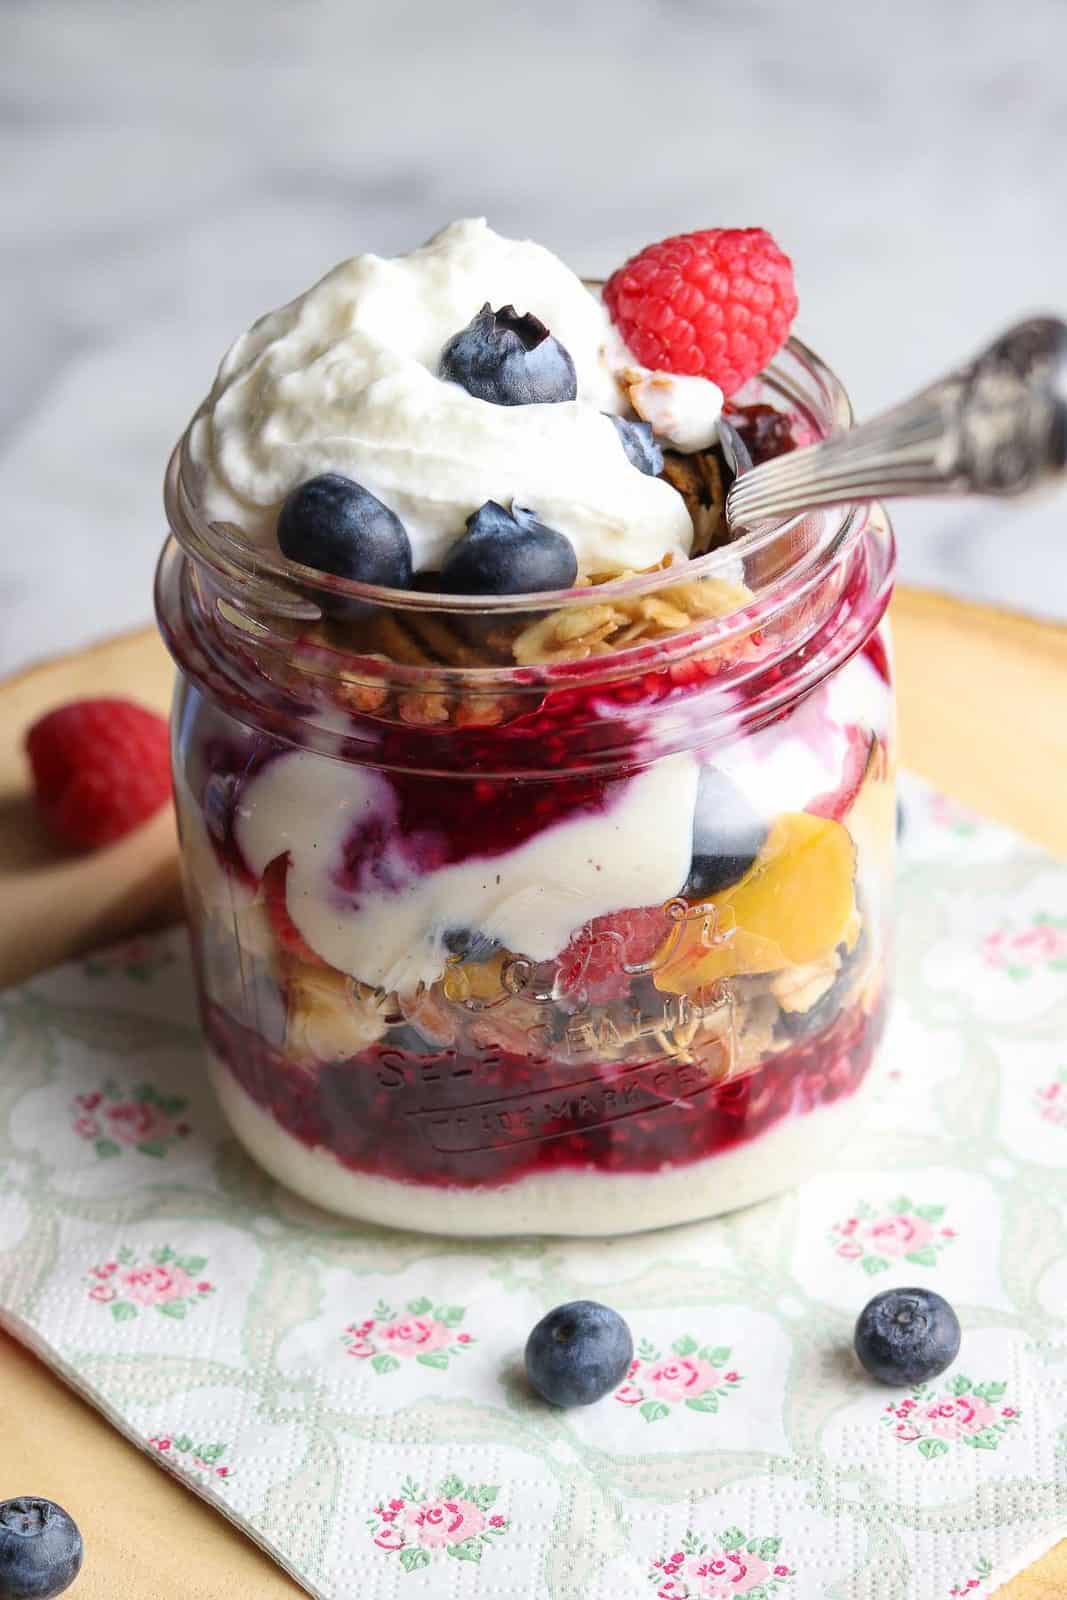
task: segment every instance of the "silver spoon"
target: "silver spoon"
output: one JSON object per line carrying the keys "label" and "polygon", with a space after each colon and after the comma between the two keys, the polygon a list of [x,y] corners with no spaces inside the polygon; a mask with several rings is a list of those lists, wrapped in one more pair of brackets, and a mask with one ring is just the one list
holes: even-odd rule
{"label": "silver spoon", "polygon": [[729,464],[741,470],[726,499],[727,524],[735,531],[820,506],[911,496],[954,495],[1019,496],[1061,479],[1067,474],[1067,325],[1049,316],[1022,321],[998,337],[976,358],[900,404],[857,427],[754,467],[730,423],[721,424],[721,442]]}

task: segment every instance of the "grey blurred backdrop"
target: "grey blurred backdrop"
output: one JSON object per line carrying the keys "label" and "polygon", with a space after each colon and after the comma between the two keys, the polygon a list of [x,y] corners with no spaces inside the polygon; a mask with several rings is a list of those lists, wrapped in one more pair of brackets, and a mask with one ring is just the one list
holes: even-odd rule
{"label": "grey blurred backdrop", "polygon": [[[499,230],[538,238],[588,274],[603,273],[646,241],[695,226],[765,224],[795,258],[801,302],[798,330],[845,376],[860,415],[907,392],[1023,310],[1067,308],[1067,94],[1067,5],[1061,0],[730,0],[619,0],[514,6],[502,0],[288,0],[159,0],[0,0],[0,204],[5,260],[0,295],[4,381],[0,387],[0,670],[147,618],[162,523],[159,485],[167,454],[230,339],[257,314],[299,291],[337,259],[360,250],[403,251],[455,215],[485,214]],[[908,506],[897,515],[905,579],[1067,618],[1067,500],[1018,512],[973,504]]]}

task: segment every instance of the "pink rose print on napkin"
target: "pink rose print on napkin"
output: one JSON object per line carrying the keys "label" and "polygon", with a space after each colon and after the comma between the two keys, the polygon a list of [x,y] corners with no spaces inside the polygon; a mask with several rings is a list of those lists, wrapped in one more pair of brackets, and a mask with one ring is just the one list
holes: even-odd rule
{"label": "pink rose print on napkin", "polygon": [[1055,917],[1043,913],[1021,928],[1001,928],[989,934],[982,943],[982,955],[987,965],[1016,981],[1027,979],[1042,971],[1067,972],[1067,917]]}
{"label": "pink rose print on napkin", "polygon": [[720,1374],[709,1361],[698,1356],[672,1359],[658,1362],[646,1369],[643,1381],[654,1396],[668,1404],[676,1404],[699,1396],[718,1385]]}
{"label": "pink rose print on napkin", "polygon": [[411,1359],[446,1347],[451,1341],[451,1330],[443,1323],[435,1318],[412,1317],[402,1320],[393,1320],[379,1330],[379,1337],[385,1346],[403,1359]]}
{"label": "pink rose print on napkin", "polygon": [[1035,1107],[1042,1120],[1059,1127],[1067,1127],[1067,1068],[1061,1068],[1058,1073],[1056,1079],[1035,1091]]}
{"label": "pink rose print on napkin", "polygon": [[930,795],[928,805],[928,814],[931,821],[935,826],[959,837],[968,837],[976,832],[979,822],[977,814],[942,793],[935,792]]}
{"label": "pink rose print on napkin", "polygon": [[151,1264],[128,1268],[118,1274],[118,1292],[144,1307],[156,1305],[163,1306],[185,1298],[195,1292],[195,1286],[187,1271],[179,1265]]}
{"label": "pink rose print on napkin", "polygon": [[461,1330],[466,1308],[460,1306],[436,1305],[424,1296],[409,1302],[403,1315],[380,1300],[372,1315],[361,1322],[350,1324],[341,1336],[347,1354],[356,1359],[368,1361],[371,1369],[381,1376],[397,1371],[402,1365],[413,1362],[436,1370],[447,1370],[450,1360],[476,1343],[469,1332]]}
{"label": "pink rose print on napkin", "polygon": [[97,1157],[102,1160],[119,1156],[126,1150],[135,1150],[145,1156],[162,1158],[192,1130],[182,1118],[188,1104],[184,1098],[160,1094],[151,1084],[144,1083],[125,1088],[108,1079],[98,1090],[77,1095],[72,1104],[73,1130],[79,1137],[93,1145]]}
{"label": "pink rose print on napkin", "polygon": [[705,1413],[717,1413],[722,1400],[740,1384],[743,1375],[732,1367],[726,1370],[731,1354],[730,1347],[699,1346],[697,1340],[687,1334],[674,1341],[669,1353],[662,1353],[646,1340],[641,1341],[625,1381],[615,1392],[614,1398],[619,1404],[638,1408],[640,1415],[648,1422],[663,1420],[678,1406]]}
{"label": "pink rose print on napkin", "polygon": [[492,1509],[499,1495],[499,1486],[486,1484],[465,1484],[458,1476],[448,1475],[433,1492],[423,1492],[410,1478],[405,1480],[397,1496],[379,1501],[365,1523],[376,1548],[396,1557],[405,1572],[416,1571],[442,1556],[478,1564],[494,1541],[508,1532],[511,1521]]}
{"label": "pink rose print on napkin", "polygon": [[721,1554],[713,1553],[705,1556],[689,1557],[685,1567],[686,1580],[694,1586],[697,1595],[713,1597],[726,1597],[737,1594],[750,1593],[752,1589],[761,1586],[769,1571],[768,1567],[758,1556],[735,1551]]}
{"label": "pink rose print on napkin", "polygon": [[972,1394],[936,1401],[921,1409],[920,1421],[932,1435],[952,1442],[978,1434],[996,1423],[998,1413],[985,1399]]}
{"label": "pink rose print on napkin", "polygon": [[873,1222],[867,1231],[867,1237],[882,1253],[892,1257],[904,1256],[923,1249],[933,1237],[933,1227],[921,1217],[906,1215],[898,1212]]}
{"label": "pink rose print on napkin", "polygon": [[718,1537],[704,1540],[689,1530],[680,1542],[680,1549],[653,1561],[648,1577],[657,1587],[658,1600],[728,1600],[732,1596],[749,1595],[755,1600],[766,1600],[795,1576],[795,1570],[778,1559],[781,1540],[772,1537],[750,1538],[739,1528],[730,1528]]}
{"label": "pink rose print on napkin", "polygon": [[175,1469],[192,1474],[200,1479],[215,1479],[224,1480],[233,1477],[233,1468],[224,1460],[228,1447],[221,1443],[198,1444],[187,1434],[152,1435],[148,1441],[149,1445]]}
{"label": "pink rose print on napkin", "polygon": [[882,1414],[882,1421],[899,1443],[906,1445],[914,1444],[923,1458],[932,1459],[948,1454],[953,1446],[998,1450],[1008,1429],[1020,1421],[1018,1407],[1003,1404],[1007,1384],[997,1381],[976,1384],[963,1375],[953,1379],[940,1394],[931,1384],[917,1386],[906,1400],[889,1402]]}
{"label": "pink rose print on napkin", "polygon": [[992,1561],[987,1557],[983,1556],[977,1559],[974,1573],[959,1582],[949,1590],[950,1600],[955,1600],[955,1597],[969,1596],[969,1600],[980,1600],[976,1591],[981,1591],[992,1575]]}
{"label": "pink rose print on napkin", "polygon": [[91,1269],[87,1276],[89,1298],[97,1303],[109,1305],[113,1318],[120,1322],[135,1319],[142,1309],[152,1309],[173,1319],[183,1319],[192,1307],[215,1292],[213,1284],[202,1277],[207,1258],[190,1255],[179,1255],[166,1245],[140,1261],[129,1248],[120,1249],[116,1258]]}
{"label": "pink rose print on napkin", "polygon": [[106,1108],[103,1115],[109,1131],[121,1145],[137,1145],[168,1135],[171,1126],[169,1118],[157,1106],[144,1102],[133,1101],[115,1104]]}
{"label": "pink rose print on napkin", "polygon": [[478,1507],[463,1497],[449,1499],[437,1499],[418,1507],[412,1507],[407,1514],[407,1524],[417,1530],[416,1538],[421,1545],[432,1550],[480,1534],[487,1520]]}
{"label": "pink rose print on napkin", "polygon": [[936,1266],[941,1252],[956,1239],[956,1230],[943,1224],[944,1205],[915,1203],[906,1195],[892,1199],[883,1211],[864,1201],[857,1205],[852,1215],[833,1224],[828,1235],[828,1240],[836,1255],[843,1260],[857,1263],[870,1275],[887,1270],[895,1260],[928,1267]]}

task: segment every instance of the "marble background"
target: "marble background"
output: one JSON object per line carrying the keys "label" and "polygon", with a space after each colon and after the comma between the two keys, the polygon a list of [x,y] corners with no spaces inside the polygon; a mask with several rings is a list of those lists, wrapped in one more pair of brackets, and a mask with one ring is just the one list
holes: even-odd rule
{"label": "marble background", "polygon": [[[0,670],[146,619],[162,522],[159,485],[167,454],[230,338],[262,310],[292,296],[336,259],[361,249],[403,250],[455,215],[484,212],[498,229],[536,236],[588,273],[603,272],[650,238],[715,222],[768,225],[794,257],[802,300],[798,329],[845,375],[861,416],[937,373],[1021,311],[1066,308],[1067,6],[1060,0],[775,0],[544,0],[526,7],[495,0],[288,0],[127,0],[0,0],[0,210],[3,216],[0,418]],[[905,578],[1067,619],[1067,501],[1015,512],[997,506],[909,505],[897,514]]]}

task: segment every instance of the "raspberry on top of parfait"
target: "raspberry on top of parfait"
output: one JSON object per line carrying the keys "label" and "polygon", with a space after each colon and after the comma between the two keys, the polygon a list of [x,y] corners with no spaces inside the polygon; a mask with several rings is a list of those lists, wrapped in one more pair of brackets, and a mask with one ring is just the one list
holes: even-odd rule
{"label": "raspberry on top of parfait", "polygon": [[711,229],[675,236],[645,247],[614,273],[604,287],[604,301],[624,341],[638,359],[652,369],[701,376],[716,383],[726,398],[762,370],[784,344],[797,309],[792,263],[764,228]]}

